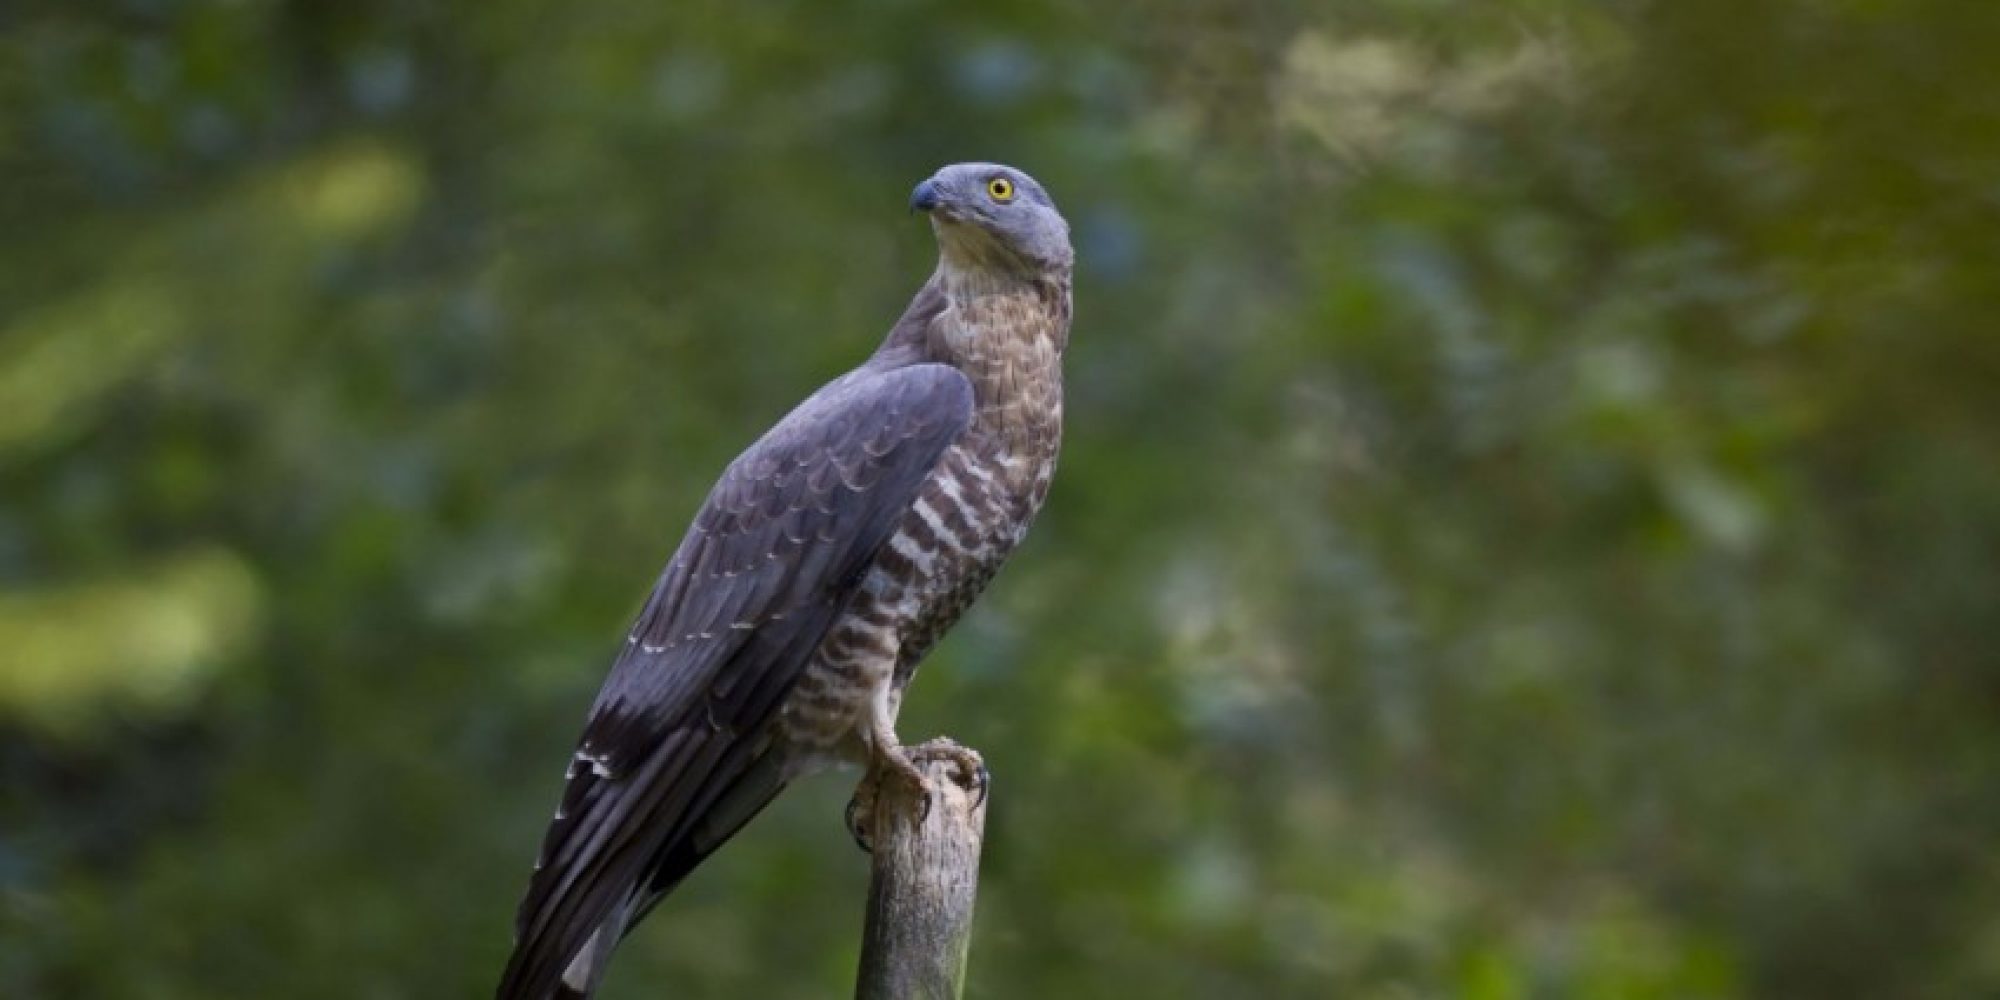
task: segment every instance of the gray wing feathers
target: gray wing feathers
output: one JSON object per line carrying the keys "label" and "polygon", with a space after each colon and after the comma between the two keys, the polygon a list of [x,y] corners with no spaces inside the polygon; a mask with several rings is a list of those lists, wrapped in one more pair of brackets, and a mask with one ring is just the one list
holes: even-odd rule
{"label": "gray wing feathers", "polygon": [[964,376],[943,364],[917,364],[886,370],[865,367],[826,386],[790,414],[727,468],[658,581],[596,701],[517,921],[516,947],[497,995],[506,1000],[542,1000],[553,993],[567,963],[619,909],[671,887],[650,883],[663,858],[685,849],[699,827],[713,837],[718,820],[732,831],[740,819],[705,816],[766,752],[765,726],[942,455],[971,419],[971,388]]}

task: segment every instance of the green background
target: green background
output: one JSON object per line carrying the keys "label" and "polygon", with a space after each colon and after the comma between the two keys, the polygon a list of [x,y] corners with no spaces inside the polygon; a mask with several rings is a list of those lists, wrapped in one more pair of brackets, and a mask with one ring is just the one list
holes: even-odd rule
{"label": "green background", "polygon": [[[721,465],[799,398],[867,353],[931,267],[932,237],[904,208],[911,185],[947,161],[997,158],[1035,173],[1072,219],[1079,259],[1064,463],[1042,523],[984,602],[930,661],[902,717],[906,739],[946,732],[987,752],[996,781],[968,996],[1021,997],[1973,997],[2000,987],[2000,4],[1951,0],[1381,0],[1335,3],[877,3],[456,0],[27,0],[0,8],[0,995],[32,998],[479,997],[498,977],[515,904],[584,711],[636,605]],[[795,789],[660,908],[619,953],[605,997],[818,998],[850,989],[866,871],[839,822],[850,781],[827,776]]]}

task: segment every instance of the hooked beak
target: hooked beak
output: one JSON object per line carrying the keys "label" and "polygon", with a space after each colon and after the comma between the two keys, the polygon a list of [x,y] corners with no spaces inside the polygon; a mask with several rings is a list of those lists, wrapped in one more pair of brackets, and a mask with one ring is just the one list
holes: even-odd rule
{"label": "hooked beak", "polygon": [[930,212],[941,203],[941,196],[938,187],[933,179],[926,179],[916,186],[910,197],[909,206],[911,212]]}

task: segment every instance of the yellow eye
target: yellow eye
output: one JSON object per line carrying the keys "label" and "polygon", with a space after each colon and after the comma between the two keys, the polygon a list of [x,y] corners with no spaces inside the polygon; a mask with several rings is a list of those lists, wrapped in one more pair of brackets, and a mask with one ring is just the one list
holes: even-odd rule
{"label": "yellow eye", "polygon": [[1011,181],[1003,177],[994,177],[987,183],[987,190],[991,198],[998,202],[1008,202],[1014,197],[1015,189]]}

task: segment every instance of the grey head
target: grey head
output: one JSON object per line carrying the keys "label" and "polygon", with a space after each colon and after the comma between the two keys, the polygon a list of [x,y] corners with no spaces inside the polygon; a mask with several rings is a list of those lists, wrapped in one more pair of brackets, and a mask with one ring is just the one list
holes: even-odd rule
{"label": "grey head", "polygon": [[996,268],[1019,272],[1068,271],[1073,261],[1068,225],[1041,184],[1024,172],[1005,165],[989,163],[963,163],[946,166],[916,186],[910,198],[910,210],[928,213],[937,236],[941,255],[948,265],[964,268]]}

